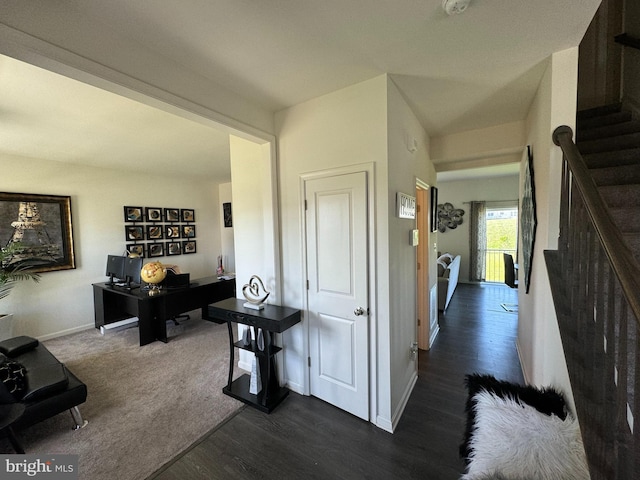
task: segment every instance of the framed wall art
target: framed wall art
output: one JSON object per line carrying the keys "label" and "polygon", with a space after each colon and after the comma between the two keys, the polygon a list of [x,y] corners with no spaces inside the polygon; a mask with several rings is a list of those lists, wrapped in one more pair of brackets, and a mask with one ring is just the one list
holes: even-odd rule
{"label": "framed wall art", "polygon": [[196,236],[196,230],[194,225],[182,225],[182,238],[195,238]]}
{"label": "framed wall art", "polygon": [[146,221],[149,222],[157,222],[162,221],[162,210],[161,208],[151,207],[147,207],[145,211],[146,215]]}
{"label": "framed wall art", "polygon": [[17,267],[24,266],[38,272],[42,272],[77,268],[75,264],[71,215],[71,204],[69,196],[63,196],[32,194],[0,192],[0,244],[5,245],[11,242],[19,242],[24,248],[22,252],[10,261],[9,265]]}
{"label": "framed wall art", "polygon": [[136,255],[140,257],[144,257],[144,245],[142,244],[127,244],[126,247],[127,252],[132,255]]}
{"label": "framed wall art", "polygon": [[195,216],[195,209],[187,208],[145,207],[131,206],[124,206],[125,232],[126,248],[128,252],[143,257],[161,257],[167,255],[178,255],[188,253],[196,253],[196,245],[194,239],[196,235]]}
{"label": "framed wall art", "polygon": [[430,224],[431,222],[430,228],[431,232],[438,232],[438,191],[437,187],[432,186],[430,189]]}
{"label": "framed wall art", "polygon": [[522,247],[524,280],[525,286],[525,293],[529,293],[532,263],[537,225],[533,160],[531,146],[527,146],[525,164],[523,195],[521,200],[520,227]]}
{"label": "framed wall art", "polygon": [[180,238],[181,234],[179,225],[168,225],[166,226],[165,227],[165,238],[168,239]]}
{"label": "framed wall art", "polygon": [[126,241],[140,241],[144,240],[144,233],[143,226],[125,226]]}
{"label": "framed wall art", "polygon": [[196,241],[194,240],[189,240],[187,241],[183,241],[182,244],[182,248],[183,254],[191,254],[196,253],[197,249],[196,248]]}
{"label": "framed wall art", "polygon": [[195,213],[193,209],[181,209],[181,218],[182,222],[194,222],[195,220]]}
{"label": "framed wall art", "polygon": [[230,228],[233,226],[232,215],[232,204],[229,202],[225,203],[223,203],[223,209],[224,227],[226,228]]}
{"label": "framed wall art", "polygon": [[167,255],[171,256],[172,255],[180,255],[182,252],[182,250],[180,242],[167,242],[166,247],[166,251]]}
{"label": "framed wall art", "polygon": [[164,256],[164,245],[161,243],[152,243],[147,245],[148,253],[148,257],[152,258],[155,257],[159,257]]}
{"label": "framed wall art", "polygon": [[147,225],[146,227],[147,239],[149,240],[153,240],[162,239],[163,237],[163,230],[161,226],[157,225]]}
{"label": "framed wall art", "polygon": [[138,222],[143,221],[143,207],[128,206],[124,206],[124,222]]}
{"label": "framed wall art", "polygon": [[170,222],[176,222],[180,220],[180,210],[176,208],[165,208],[165,221]]}

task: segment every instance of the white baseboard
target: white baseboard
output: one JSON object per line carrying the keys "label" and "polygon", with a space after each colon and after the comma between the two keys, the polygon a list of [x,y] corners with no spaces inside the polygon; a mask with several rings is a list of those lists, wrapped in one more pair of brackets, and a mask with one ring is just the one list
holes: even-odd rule
{"label": "white baseboard", "polygon": [[301,395],[305,395],[304,390],[304,385],[300,385],[302,384],[286,381],[285,384],[286,387],[293,392],[297,393]]}
{"label": "white baseboard", "polygon": [[522,357],[520,347],[518,340],[517,339],[515,343],[517,354],[519,359],[524,380],[526,385],[530,385],[530,384],[527,373],[527,369],[525,368],[525,364]]}
{"label": "white baseboard", "polygon": [[431,348],[439,332],[439,325],[437,322],[435,325],[435,328],[432,329],[431,334],[429,341],[429,349]]}
{"label": "white baseboard", "polygon": [[377,416],[374,424],[379,428],[386,431],[390,433],[393,433],[393,424],[388,419]]}
{"label": "white baseboard", "polygon": [[376,419],[376,426],[377,426],[391,433],[393,433],[402,416],[418,378],[417,372],[413,372],[412,376],[408,384],[392,417],[391,422],[385,419],[378,417]]}
{"label": "white baseboard", "polygon": [[92,323],[68,329],[53,333],[37,337],[39,341],[44,341],[59,337],[64,336],[82,331],[88,330],[95,327],[95,323]]}

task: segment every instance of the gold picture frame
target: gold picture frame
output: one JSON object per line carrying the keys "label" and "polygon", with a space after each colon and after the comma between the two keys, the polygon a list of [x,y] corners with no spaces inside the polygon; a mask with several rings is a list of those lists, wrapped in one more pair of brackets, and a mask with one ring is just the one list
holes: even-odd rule
{"label": "gold picture frame", "polygon": [[49,195],[0,192],[0,243],[4,246],[12,242],[18,242],[24,247],[22,252],[9,262],[9,266],[19,267],[24,266],[35,272],[44,272],[71,269],[76,269],[74,251],[70,196]]}

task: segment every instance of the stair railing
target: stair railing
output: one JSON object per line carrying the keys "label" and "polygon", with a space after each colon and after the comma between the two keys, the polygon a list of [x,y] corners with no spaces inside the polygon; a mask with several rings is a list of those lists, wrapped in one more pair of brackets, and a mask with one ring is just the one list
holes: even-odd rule
{"label": "stair railing", "polygon": [[573,132],[569,126],[559,126],[553,133],[553,142],[563,150],[563,159],[559,243],[557,252],[545,252],[565,355],[592,480],[640,478],[640,267],[612,219],[580,152],[573,141]]}

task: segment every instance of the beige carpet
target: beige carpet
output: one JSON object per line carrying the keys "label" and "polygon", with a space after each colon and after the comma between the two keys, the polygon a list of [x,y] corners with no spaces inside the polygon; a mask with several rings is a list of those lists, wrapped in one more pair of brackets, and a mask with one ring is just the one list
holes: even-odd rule
{"label": "beige carpet", "polygon": [[[89,424],[79,431],[71,431],[71,415],[67,412],[18,432],[27,453],[36,454],[66,453],[79,455],[79,478],[85,480],[144,479],[185,449],[241,407],[241,403],[223,394],[222,389],[227,382],[229,350],[227,327],[200,320],[199,311],[191,312],[191,318],[178,326],[168,325],[169,343],[156,342],[140,348],[137,328],[108,332],[103,336],[95,329],[43,342],[77,376],[88,385],[88,401],[79,407]],[[13,453],[6,439],[0,439],[0,450],[5,453]]]}

